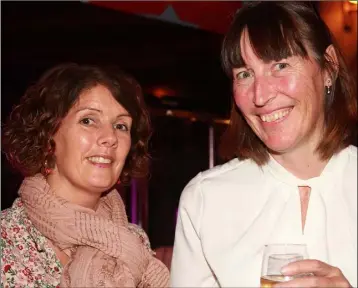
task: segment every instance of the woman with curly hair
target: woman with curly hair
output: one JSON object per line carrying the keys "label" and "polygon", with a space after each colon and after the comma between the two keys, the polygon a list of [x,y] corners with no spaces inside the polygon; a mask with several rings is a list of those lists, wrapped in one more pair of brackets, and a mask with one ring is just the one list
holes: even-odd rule
{"label": "woman with curly hair", "polygon": [[113,187],[119,181],[126,184],[132,176],[146,175],[148,158],[147,145],[150,134],[149,118],[142,97],[140,87],[134,79],[115,69],[65,64],[56,67],[44,74],[38,82],[27,90],[19,105],[14,108],[3,130],[3,149],[8,159],[25,177],[13,206],[1,213],[2,286],[7,287],[58,287],[168,287],[168,269],[152,255],[147,237],[143,231],[128,223],[124,205],[119,194]]}

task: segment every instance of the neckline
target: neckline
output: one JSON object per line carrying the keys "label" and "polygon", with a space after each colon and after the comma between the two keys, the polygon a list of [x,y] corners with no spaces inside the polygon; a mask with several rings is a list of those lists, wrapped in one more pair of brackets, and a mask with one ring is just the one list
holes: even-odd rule
{"label": "neckline", "polygon": [[331,157],[327,163],[319,176],[307,179],[301,179],[297,177],[287,170],[279,163],[275,160],[271,154],[268,156],[270,157],[268,162],[265,166],[268,171],[277,179],[281,182],[283,182],[291,186],[310,186],[312,189],[312,186],[316,186],[329,181],[324,181],[330,179],[330,177],[334,177],[334,175],[342,166],[346,157],[341,156],[347,153],[343,153],[347,148],[335,154]]}

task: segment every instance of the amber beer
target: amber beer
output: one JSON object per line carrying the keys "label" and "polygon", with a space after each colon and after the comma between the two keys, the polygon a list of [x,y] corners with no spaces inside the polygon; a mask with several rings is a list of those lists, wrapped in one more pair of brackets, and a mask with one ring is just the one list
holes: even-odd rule
{"label": "amber beer", "polygon": [[274,285],[278,283],[289,281],[291,277],[280,275],[268,275],[266,276],[261,276],[260,281],[260,287],[263,288],[270,288]]}

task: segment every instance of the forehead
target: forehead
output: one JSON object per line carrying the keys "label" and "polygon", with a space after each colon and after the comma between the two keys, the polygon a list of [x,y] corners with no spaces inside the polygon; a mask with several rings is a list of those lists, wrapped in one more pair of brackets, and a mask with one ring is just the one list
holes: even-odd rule
{"label": "forehead", "polygon": [[296,64],[300,63],[300,66],[306,65],[310,65],[317,66],[313,56],[310,49],[305,46],[308,55],[303,55],[297,54],[293,52],[281,55],[278,51],[276,58],[268,58],[263,55],[259,55],[259,52],[255,48],[252,42],[247,27],[242,32],[239,43],[240,47],[240,52],[242,60],[242,66],[248,65],[263,64],[269,64],[273,62],[283,60],[293,56],[294,61]]}
{"label": "forehead", "polygon": [[103,111],[109,111],[114,112],[118,111],[119,114],[124,112],[128,113],[126,109],[115,99],[110,90],[106,87],[102,85],[97,85],[83,91],[79,96],[73,108],[85,107],[97,109]]}
{"label": "forehead", "polygon": [[247,28],[245,28],[242,33],[240,39],[240,44],[241,56],[245,64],[252,62],[262,61],[256,54],[254,50],[248,33]]}

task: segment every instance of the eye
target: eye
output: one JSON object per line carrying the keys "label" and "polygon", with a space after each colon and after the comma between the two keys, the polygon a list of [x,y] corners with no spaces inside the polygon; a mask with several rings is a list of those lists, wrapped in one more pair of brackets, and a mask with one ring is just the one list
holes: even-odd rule
{"label": "eye", "polygon": [[80,123],[87,126],[92,124],[93,122],[94,124],[94,120],[90,118],[87,117],[82,119],[81,118]]}
{"label": "eye", "polygon": [[120,124],[116,124],[115,123],[114,128],[122,131],[129,131],[129,128],[127,124],[118,123]]}
{"label": "eye", "polygon": [[275,70],[279,71],[284,69],[288,67],[290,65],[287,63],[276,63],[274,66],[274,70]]}
{"label": "eye", "polygon": [[251,75],[249,71],[242,71],[236,74],[236,79],[242,79],[249,78]]}

